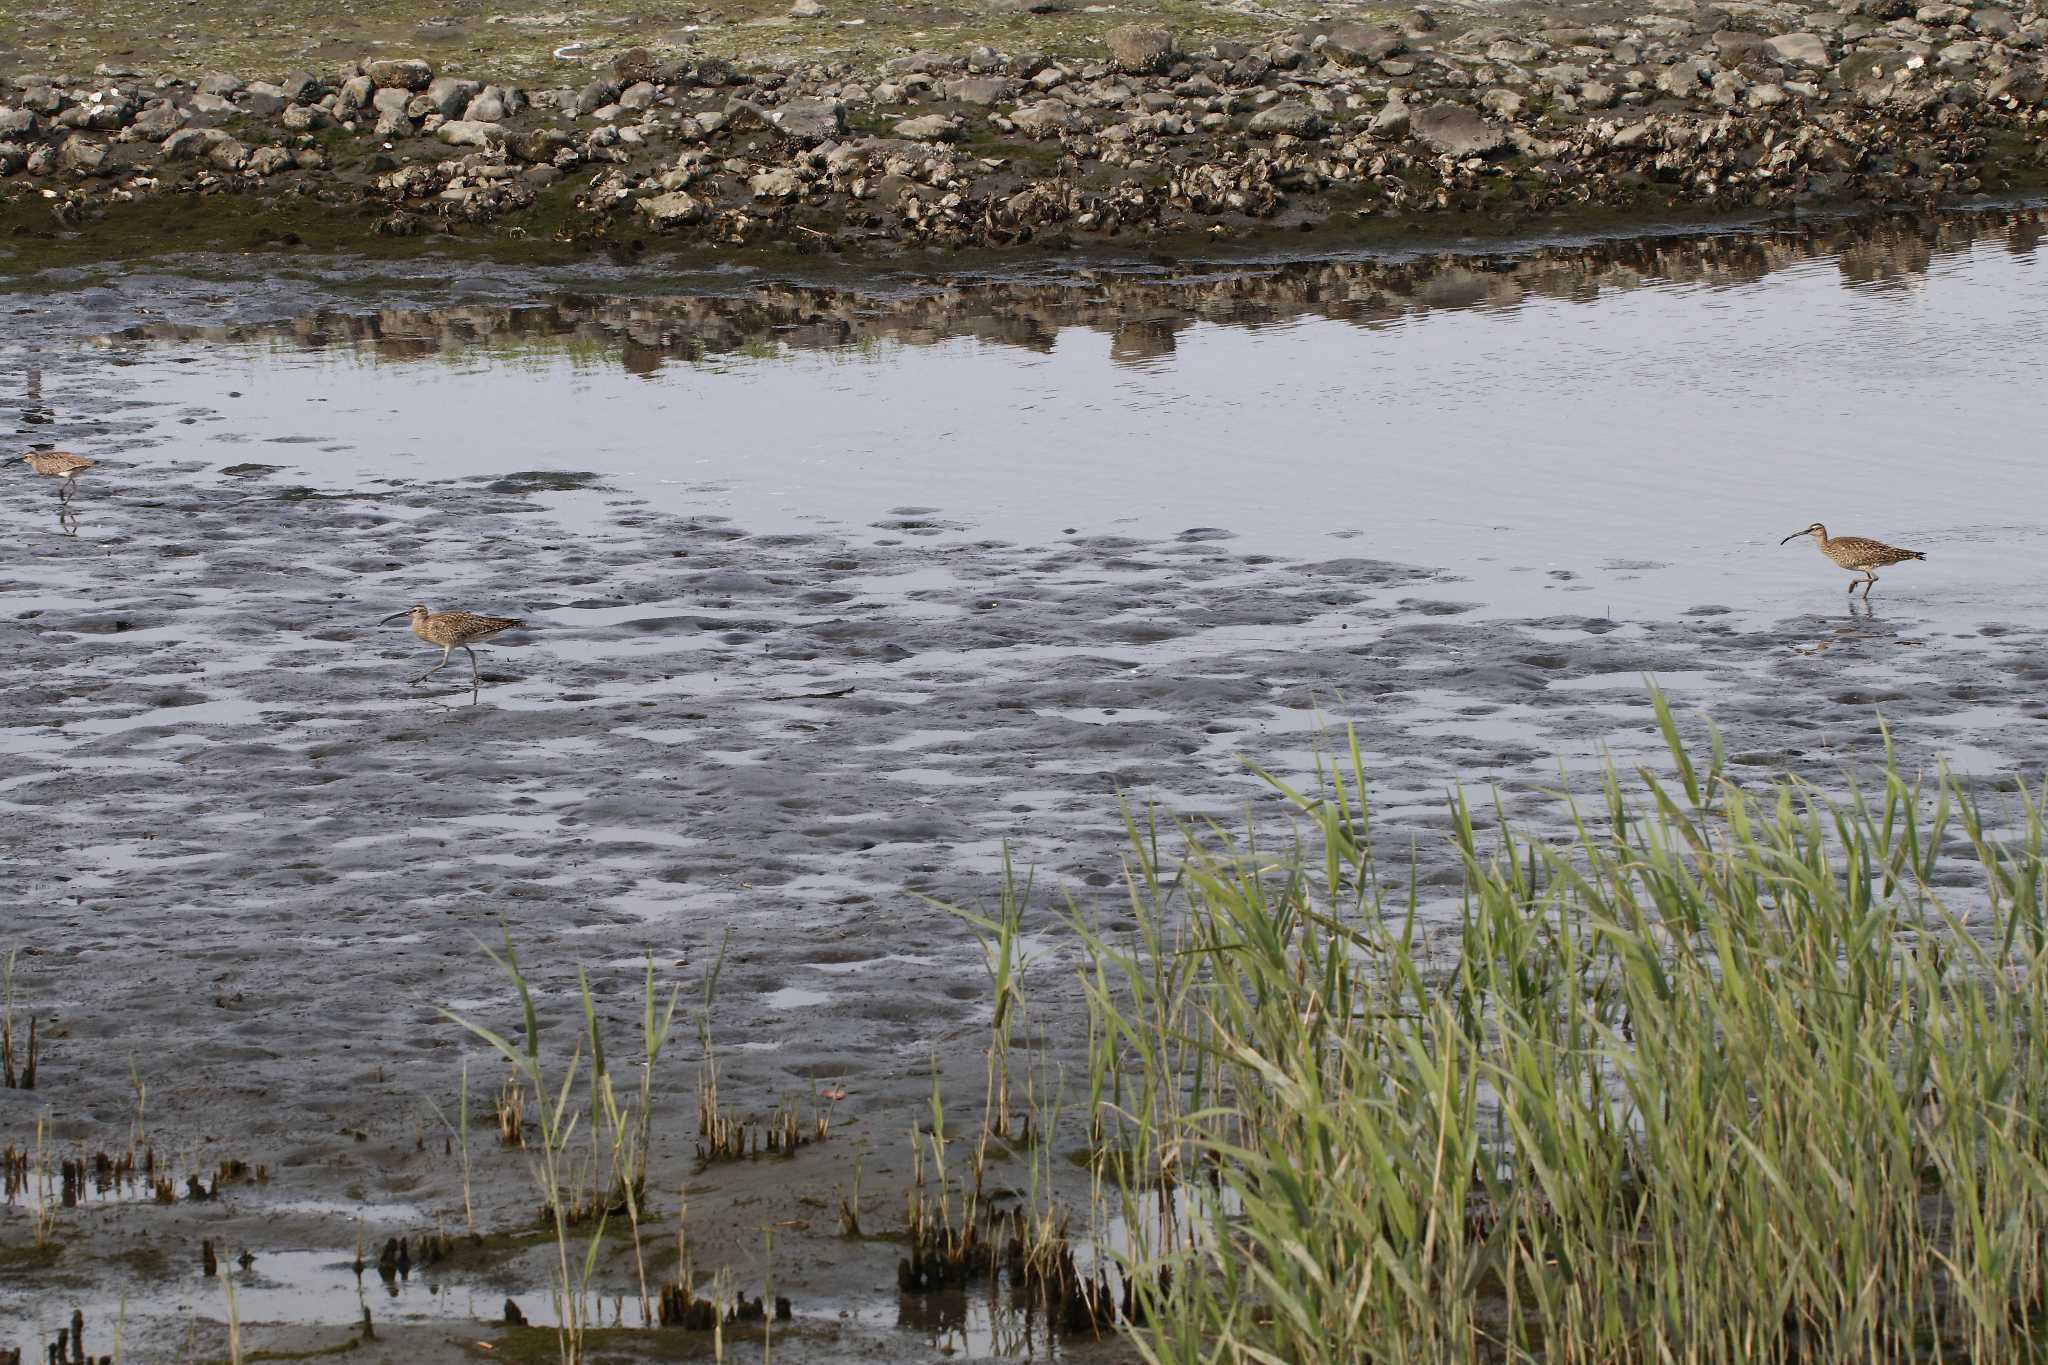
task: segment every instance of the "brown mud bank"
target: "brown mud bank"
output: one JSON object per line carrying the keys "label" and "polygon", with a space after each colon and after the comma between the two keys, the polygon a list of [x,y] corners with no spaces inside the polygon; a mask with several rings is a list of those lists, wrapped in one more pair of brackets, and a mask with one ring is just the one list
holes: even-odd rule
{"label": "brown mud bank", "polygon": [[685,47],[632,48],[593,68],[571,63],[551,90],[481,73],[461,76],[400,54],[240,75],[139,72],[114,63],[92,77],[16,69],[0,92],[0,257],[17,271],[54,260],[208,248],[390,248],[394,239],[552,259],[595,248],[881,254],[971,249],[1057,251],[1113,244],[1177,251],[1318,230],[1330,247],[1399,231],[1526,233],[1705,215],[1952,201],[2028,192],[2048,180],[2039,133],[2048,19],[2026,6],[1903,6],[1882,0],[1833,6],[1680,4],[1626,18],[1594,5],[1502,13],[1324,21],[1246,41],[1136,24],[1045,48],[983,45],[751,66]]}

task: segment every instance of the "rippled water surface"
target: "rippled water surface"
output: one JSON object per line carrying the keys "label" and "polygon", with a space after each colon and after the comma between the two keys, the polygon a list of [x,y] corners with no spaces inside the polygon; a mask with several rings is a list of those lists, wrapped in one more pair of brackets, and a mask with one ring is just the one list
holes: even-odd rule
{"label": "rippled water surface", "polygon": [[[317,1277],[357,1235],[309,1211],[378,1202],[459,1216],[459,1185],[419,1135],[420,1095],[449,1096],[461,1051],[435,1006],[502,1010],[507,997],[474,940],[512,932],[547,999],[567,999],[580,963],[629,1028],[642,962],[692,988],[728,944],[715,1015],[735,1103],[758,1107],[842,1085],[841,1132],[893,1153],[940,1064],[978,1067],[987,991],[972,937],[912,892],[986,905],[1006,853],[1086,914],[1118,913],[1122,798],[1230,821],[1278,810],[1245,762],[1303,778],[1322,734],[1352,726],[1375,783],[1382,837],[1416,854],[1426,895],[1448,904],[1459,874],[1441,839],[1448,787],[1492,784],[1512,816],[1557,829],[1550,788],[1656,752],[1644,675],[1721,731],[1740,781],[1794,770],[1827,787],[1873,770],[1890,732],[1909,768],[1945,758],[1988,790],[2047,763],[2041,374],[2048,368],[2048,289],[2032,211],[1692,237],[1198,269],[1049,267],[1023,276],[807,281],[736,272],[668,280],[595,271],[541,281],[445,266],[366,283],[315,262],[228,263],[13,292],[0,322],[0,424],[98,459],[69,505],[17,463],[0,472],[0,513],[17,548],[0,567],[0,947],[28,944],[18,983],[53,1034],[54,1142],[86,1144],[127,1123],[134,1053],[168,1152],[272,1161],[278,1173],[236,1237]],[[712,1178],[692,1206],[758,1199],[785,1246],[789,1293],[914,1355],[971,1328],[894,1298],[892,1255],[817,1244],[795,1183]],[[380,618],[417,600],[528,621],[431,682],[409,684],[437,656]],[[1926,551],[1851,603],[1844,574],[1789,534],[1813,521]],[[1056,1053],[1083,1032],[1057,985],[1063,940],[1050,903],[1033,911],[1037,1027]],[[0,1090],[0,1141],[25,1141],[47,1096]],[[687,1165],[688,1055],[662,1086],[678,1111],[666,1156]],[[110,1237],[149,1238],[160,1209],[98,1212]],[[69,1308],[0,1288],[0,1311],[61,1323]],[[204,1306],[114,1279],[91,1300]],[[494,1186],[498,1218],[528,1216],[517,1163]],[[262,1219],[294,1208],[289,1242]]]}

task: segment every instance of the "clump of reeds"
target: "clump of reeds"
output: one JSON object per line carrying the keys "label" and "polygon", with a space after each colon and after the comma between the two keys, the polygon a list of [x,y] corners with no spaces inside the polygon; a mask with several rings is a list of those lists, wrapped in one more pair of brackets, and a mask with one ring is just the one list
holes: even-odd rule
{"label": "clump of reeds", "polygon": [[500,1090],[493,1112],[500,1143],[504,1146],[521,1147],[525,1146],[525,1085],[515,1067],[507,1076]]}
{"label": "clump of reeds", "polygon": [[[533,1161],[533,1175],[544,1197],[544,1215],[553,1227],[557,1252],[554,1286],[561,1357],[566,1364],[581,1359],[589,1314],[588,1285],[605,1226],[600,1220],[578,1265],[572,1269],[570,1232],[572,1188],[569,1145],[580,1116],[571,1111],[569,1099],[585,1057],[580,1042],[562,1067],[559,1082],[551,1080],[540,1052],[538,1012],[507,933],[503,954],[484,948],[514,985],[522,1010],[523,1038],[517,1045],[492,1030],[445,1009],[441,1013],[482,1038],[505,1058],[521,1089],[533,1092],[541,1142]],[[501,1133],[505,1131],[501,1105]]]}
{"label": "clump of reeds", "polygon": [[[557,1079],[551,1077],[540,1053],[538,1012],[507,933],[503,955],[485,948],[513,985],[521,1006],[523,1038],[517,1045],[492,1030],[445,1009],[441,1012],[491,1045],[506,1061],[512,1072],[498,1105],[500,1138],[524,1145],[526,1103],[531,1098],[541,1145],[531,1165],[543,1199],[540,1217],[554,1231],[557,1253],[555,1276],[560,1354],[566,1363],[582,1359],[584,1337],[594,1319],[590,1283],[611,1217],[622,1214],[629,1220],[643,1324],[655,1322],[655,1302],[648,1289],[640,1238],[647,1151],[653,1104],[653,1077],[671,1029],[679,992],[672,992],[665,1008],[660,1008],[651,958],[644,981],[639,1078],[630,1099],[619,1099],[587,977],[579,970],[578,985],[584,1029]],[[571,1264],[571,1230],[583,1224],[590,1227],[581,1257]],[[588,1074],[588,1102],[580,1113],[569,1104],[579,1077]],[[580,1155],[570,1148],[579,1126],[589,1135]]]}
{"label": "clump of reeds", "polygon": [[[2011,1360],[2036,1358],[2048,1309],[2048,836],[2042,794],[2019,789],[1994,826],[1967,787],[1945,774],[1924,785],[1888,769],[1880,787],[1831,801],[1793,780],[1746,790],[1713,758],[1696,766],[1661,695],[1652,694],[1673,775],[1642,774],[1638,796],[1610,772],[1595,810],[1568,803],[1572,837],[1552,845],[1523,840],[1503,819],[1486,840],[1462,797],[1451,800],[1452,840],[1465,869],[1455,955],[1443,967],[1417,943],[1425,928],[1418,892],[1381,886],[1357,748],[1293,799],[1305,826],[1282,848],[1185,828],[1182,857],[1134,837],[1129,882],[1139,933],[1112,939],[1075,916],[1096,1025],[1091,1095],[1100,1094],[1130,1241],[1119,1262],[1136,1289],[1125,1316],[1149,1360],[1635,1362]],[[1133,1213],[1176,1179],[1198,1196],[1157,1226]],[[1960,893],[1945,866],[1959,845],[1976,883]]]}
{"label": "clump of reeds", "polygon": [[855,1159],[849,1190],[841,1193],[838,1203],[838,1218],[842,1235],[857,1239],[863,1235],[860,1219],[861,1205],[861,1183],[863,1162],[858,1154]]}
{"label": "clump of reeds", "polygon": [[[456,1116],[453,1122],[439,1103],[428,1096],[427,1103],[443,1127],[449,1148],[459,1148],[465,1221],[469,1235],[473,1241],[479,1236],[473,1201],[471,1148],[469,1138],[469,1099],[468,1060],[466,1056],[462,1062]],[[499,1120],[501,1143],[504,1139],[505,1121],[502,1115]]]}

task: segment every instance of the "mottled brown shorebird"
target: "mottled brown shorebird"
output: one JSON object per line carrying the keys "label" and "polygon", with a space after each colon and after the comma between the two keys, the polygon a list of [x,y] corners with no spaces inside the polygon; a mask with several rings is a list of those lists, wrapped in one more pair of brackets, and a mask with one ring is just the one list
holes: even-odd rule
{"label": "mottled brown shorebird", "polygon": [[1823,523],[1816,523],[1781,540],[1781,545],[1801,536],[1812,536],[1822,553],[1842,568],[1864,575],[1861,580],[1852,579],[1847,590],[1853,594],[1860,580],[1866,597],[1877,578],[1874,569],[1912,560],[1926,560],[1925,553],[1892,546],[1872,539],[1851,536],[1830,537]]}
{"label": "mottled brown shorebird", "polygon": [[60,483],[60,498],[68,499],[74,490],[77,477],[83,470],[96,466],[96,461],[67,451],[39,450],[26,453],[20,458],[37,474],[58,479]]}
{"label": "mottled brown shorebird", "polygon": [[380,625],[406,617],[413,633],[419,638],[444,650],[443,660],[412,681],[416,686],[450,662],[453,648],[462,647],[472,660],[473,685],[480,685],[480,671],[471,645],[510,629],[523,627],[525,623],[521,619],[486,616],[465,611],[431,612],[424,604],[416,604],[406,611],[384,618]]}

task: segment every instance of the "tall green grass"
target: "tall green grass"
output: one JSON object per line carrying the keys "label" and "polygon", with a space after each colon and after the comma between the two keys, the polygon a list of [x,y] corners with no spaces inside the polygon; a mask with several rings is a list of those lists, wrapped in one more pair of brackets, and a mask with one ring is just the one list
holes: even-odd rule
{"label": "tall green grass", "polygon": [[[512,1077],[504,1112],[522,1113],[530,1090],[541,1141],[529,1165],[543,1199],[542,1216],[554,1234],[557,1256],[553,1286],[560,1358],[569,1365],[585,1358],[585,1335],[598,1319],[592,1278],[613,1212],[624,1212],[628,1218],[643,1326],[656,1320],[642,1252],[641,1230],[653,1107],[653,1075],[672,1028],[679,995],[673,988],[663,1008],[650,957],[642,989],[642,1034],[637,1089],[625,1104],[619,1101],[588,979],[579,968],[578,982],[583,1030],[566,1060],[550,1064],[541,1051],[542,1022],[507,930],[502,954],[480,944],[514,987],[520,1006],[521,1032],[518,1042],[446,1007],[438,1012],[490,1045],[509,1065]],[[578,1078],[587,1073],[590,1098],[581,1110],[570,1103]],[[589,1225],[580,1257],[574,1255],[574,1228]],[[587,1136],[586,1148],[579,1156],[571,1146],[580,1125]],[[465,1201],[468,1197],[465,1070],[464,1113]],[[511,1135],[521,1137],[515,1118]]]}
{"label": "tall green grass", "polygon": [[[1360,754],[1326,765],[1310,791],[1283,790],[1301,816],[1284,846],[1211,828],[1132,823],[1128,884],[1136,928],[1111,933],[1075,916],[1090,999],[1096,1170],[1121,1192],[1123,1266],[1138,1288],[1132,1337],[1150,1361],[1834,1362],[2039,1359],[2048,1226],[2048,941],[2041,799],[2018,791],[2011,837],[1994,840],[1974,799],[1945,774],[1921,787],[1891,768],[1881,788],[1831,801],[1793,780],[1745,790],[1713,759],[1695,767],[1660,696],[1654,697],[1677,777],[1611,775],[1591,808],[1565,801],[1571,837],[1533,842],[1451,798],[1452,833],[1466,883],[1447,925],[1425,922],[1414,885],[1375,861]],[[1932,884],[1956,858],[1970,864],[1972,886],[1952,899]]]}

